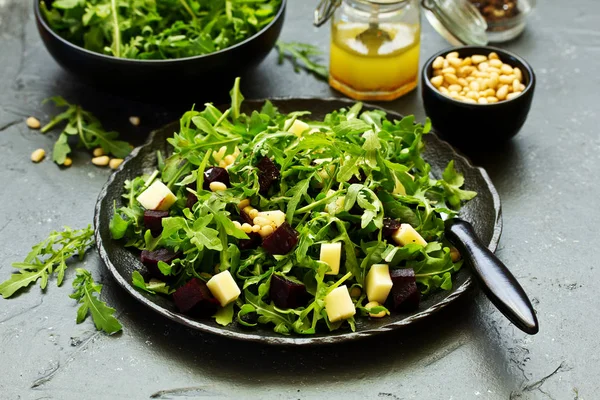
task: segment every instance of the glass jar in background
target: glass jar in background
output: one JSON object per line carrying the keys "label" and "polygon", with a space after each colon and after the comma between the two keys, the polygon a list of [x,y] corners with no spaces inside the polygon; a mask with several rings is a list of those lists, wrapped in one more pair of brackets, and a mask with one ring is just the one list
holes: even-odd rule
{"label": "glass jar in background", "polygon": [[355,100],[394,100],[417,87],[419,64],[420,38],[420,25],[419,2],[415,0],[340,0],[332,17],[331,34],[329,85]]}
{"label": "glass jar in background", "polygon": [[487,24],[487,34],[489,42],[503,42],[514,39],[524,30],[526,23],[526,18],[531,12],[535,6],[536,0],[469,0],[478,10],[481,13]]}

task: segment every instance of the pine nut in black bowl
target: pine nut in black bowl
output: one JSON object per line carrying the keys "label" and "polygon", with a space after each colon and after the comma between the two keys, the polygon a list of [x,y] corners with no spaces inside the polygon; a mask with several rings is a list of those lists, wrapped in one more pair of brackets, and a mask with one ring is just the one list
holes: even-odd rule
{"label": "pine nut in black bowl", "polygon": [[437,132],[451,142],[462,147],[490,147],[506,141],[516,135],[524,124],[530,109],[535,86],[535,73],[527,62],[515,54],[502,49],[486,46],[466,46],[444,50],[432,56],[423,66],[421,89],[425,110]]}
{"label": "pine nut in black bowl", "polygon": [[[219,50],[205,54],[188,56],[182,58],[154,59],[124,58],[89,50],[66,39],[53,29],[47,19],[48,14],[43,11],[41,3],[44,3],[49,11],[58,13],[53,7],[54,0],[34,0],[34,12],[37,26],[43,42],[50,54],[65,70],[98,87],[122,93],[136,91],[148,93],[193,93],[196,97],[210,88],[222,85],[229,88],[233,79],[257,65],[265,58],[275,45],[283,25],[287,0],[281,0],[278,8],[272,14],[272,20],[255,33],[239,42]],[[123,47],[130,42],[123,41]],[[141,30],[139,36],[146,34]]]}

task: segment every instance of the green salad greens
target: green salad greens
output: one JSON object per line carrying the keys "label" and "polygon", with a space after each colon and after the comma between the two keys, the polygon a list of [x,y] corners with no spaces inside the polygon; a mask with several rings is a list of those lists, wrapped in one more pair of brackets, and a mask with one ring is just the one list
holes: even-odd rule
{"label": "green salad greens", "polygon": [[121,58],[140,59],[171,59],[188,57],[211,53],[226,48],[242,41],[258,32],[272,21],[277,13],[281,4],[281,0],[133,0],[126,1],[112,0],[57,0],[51,1],[41,0],[40,6],[43,14],[50,28],[67,40],[88,50]]}
{"label": "green salad greens", "polygon": [[[347,327],[354,329],[355,316],[383,316],[408,309],[398,302],[408,293],[413,300],[439,290],[451,290],[453,273],[461,267],[461,261],[444,237],[443,215],[454,216],[463,202],[475,197],[475,192],[463,190],[463,178],[450,161],[440,180],[430,177],[430,165],[422,158],[423,136],[429,132],[431,123],[417,124],[412,116],[390,121],[382,110],[364,110],[362,103],[330,112],[321,120],[314,120],[307,111],[281,112],[267,100],[260,110],[244,113],[239,109],[244,98],[239,91],[239,77],[231,93],[231,106],[222,112],[210,103],[201,111],[188,111],[181,118],[179,131],[169,141],[173,154],[157,154],[156,171],[125,182],[122,202],[116,204],[110,227],[113,238],[122,240],[125,246],[140,250],[146,270],[135,271],[131,281],[139,289],[160,296],[172,296],[181,311],[194,315],[204,306],[212,304],[207,298],[205,281],[220,303],[210,314],[222,326],[234,322],[248,327],[265,323],[281,334],[308,334]],[[373,302],[369,297],[369,274],[374,264],[385,264],[395,281],[386,301]],[[161,211],[147,211],[139,201],[157,182],[161,182],[175,195],[169,208],[162,201],[156,209],[163,210],[157,227],[150,217]],[[350,300],[351,316],[333,317],[334,298],[327,297],[338,287],[348,291],[341,296]],[[241,293],[224,301],[217,283],[224,274],[230,274]],[[321,256],[323,245],[341,243],[339,272]],[[274,226],[260,227],[253,210],[284,216]],[[399,244],[397,235],[401,227],[415,231],[420,241]],[[419,290],[410,294],[412,285]]]}

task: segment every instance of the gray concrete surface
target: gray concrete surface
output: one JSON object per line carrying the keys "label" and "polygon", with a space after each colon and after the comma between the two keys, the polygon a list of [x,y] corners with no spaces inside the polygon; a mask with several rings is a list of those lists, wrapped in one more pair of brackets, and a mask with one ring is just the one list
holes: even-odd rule
{"label": "gray concrete surface", "polygon": [[[592,0],[563,1],[540,1],[524,35],[504,46],[528,59],[538,74],[538,84],[531,113],[522,131],[510,144],[493,152],[470,154],[477,163],[487,168],[503,199],[504,231],[497,255],[509,265],[535,303],[541,326],[540,334],[530,337],[516,330],[479,292],[425,323],[381,338],[340,346],[300,349],[271,348],[219,339],[185,329],[146,310],[117,287],[93,251],[84,263],[104,285],[103,297],[116,308],[124,327],[124,333],[110,337],[97,333],[90,321],[75,324],[76,305],[68,296],[73,275],[69,273],[62,288],[51,282],[44,295],[37,286],[11,300],[0,300],[0,399],[99,399],[258,398],[291,399],[335,398],[356,399],[597,399],[600,386],[600,299],[597,288],[600,273],[595,253],[600,242],[597,175],[600,170],[600,137],[598,130],[600,39],[600,3]],[[31,152],[38,147],[50,149],[57,132],[44,135],[26,128],[24,118],[33,114],[46,121],[52,108],[40,104],[44,98],[59,94],[84,105],[135,143],[141,143],[150,130],[177,118],[185,107],[129,101],[84,85],[60,69],[43,47],[35,27],[29,0],[0,0],[0,280],[6,279],[11,272],[10,262],[22,260],[32,245],[63,225],[81,227],[91,222],[95,197],[111,171],[93,166],[86,152],[76,152],[74,166],[62,171],[48,160],[36,166],[28,160]],[[273,52],[243,84],[245,97],[294,96],[336,96],[327,85],[304,74],[295,74],[289,65],[278,66]],[[316,30],[310,23],[315,0],[291,0],[282,39],[310,41],[327,50],[328,29]],[[425,118],[418,90],[385,107]],[[424,21],[421,61],[447,44]],[[126,120],[131,115],[140,115],[143,125],[133,129]]]}

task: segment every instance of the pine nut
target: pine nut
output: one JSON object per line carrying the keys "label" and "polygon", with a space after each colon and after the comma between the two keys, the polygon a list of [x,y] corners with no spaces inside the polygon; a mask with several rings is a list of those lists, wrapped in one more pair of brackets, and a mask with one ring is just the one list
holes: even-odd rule
{"label": "pine nut", "polygon": [[486,62],[483,62],[478,65],[478,70],[483,72],[488,70],[489,66],[490,65]]}
{"label": "pine nut", "polygon": [[468,93],[467,91],[466,97],[471,99],[476,100],[479,98],[479,94],[475,91],[469,91]]}
{"label": "pine nut", "polygon": [[238,229],[241,229],[242,225],[241,226],[240,222],[236,221],[232,221],[234,226]]}
{"label": "pine nut", "polygon": [[446,55],[446,58],[447,60],[453,58],[458,58],[459,54],[458,52],[454,51],[455,52],[451,52]]}
{"label": "pine nut", "polygon": [[480,90],[480,86],[478,81],[473,81],[469,83],[469,88],[474,91],[478,91]]}
{"label": "pine nut", "polygon": [[261,226],[259,225],[253,225],[252,228],[252,232],[257,233],[261,230]]}
{"label": "pine nut", "polygon": [[444,74],[444,80],[449,84],[457,84],[458,82],[456,75],[452,74]]}
{"label": "pine nut", "polygon": [[219,162],[219,167],[224,168],[226,168],[228,166],[226,162],[224,161],[226,160],[221,159]]}
{"label": "pine nut", "polygon": [[487,57],[482,55],[474,55],[470,57],[472,58],[471,59],[473,63],[474,64],[479,64],[486,61],[487,59]]}
{"label": "pine nut", "polygon": [[247,234],[252,232],[252,226],[250,224],[246,223],[245,223],[241,225],[241,229]]}
{"label": "pine nut", "polygon": [[458,78],[458,84],[464,87],[464,86],[468,86],[469,84],[469,82],[464,78]]}
{"label": "pine nut", "polygon": [[[374,308],[379,306],[381,305],[377,302],[373,301],[371,302],[370,302],[365,305],[365,308],[369,309]],[[381,318],[385,316],[386,314],[385,310],[375,314],[371,313],[369,313],[369,316],[372,317],[377,318]]]}
{"label": "pine nut", "polygon": [[508,93],[508,85],[504,85],[498,89],[496,93],[496,97],[500,100],[504,100],[506,97]]}
{"label": "pine nut", "polygon": [[248,212],[248,216],[253,219],[257,217],[259,213],[260,212],[256,209],[253,209]]}
{"label": "pine nut", "polygon": [[488,58],[491,60],[495,59],[499,59],[499,57],[497,53],[493,52],[491,52],[490,54],[489,52]]}
{"label": "pine nut", "polygon": [[458,99],[459,95],[460,94],[456,91],[451,91],[449,94],[450,97],[456,99]]}
{"label": "pine nut", "polygon": [[137,116],[130,116],[129,118],[129,122],[134,126],[139,126],[141,121],[139,117]]}
{"label": "pine nut", "polygon": [[461,256],[458,250],[454,247],[450,247],[450,251],[449,252],[452,262],[454,262],[454,263],[460,260],[461,258]]}
{"label": "pine nut", "polygon": [[68,167],[70,167],[72,164],[72,159],[68,157],[66,157],[63,163],[63,166]]}
{"label": "pine nut", "polygon": [[450,65],[447,59],[444,59],[443,61],[442,68],[448,68]]}
{"label": "pine nut", "polygon": [[109,161],[109,167],[114,170],[115,169],[116,169],[123,163],[123,159],[118,158],[114,158]]}
{"label": "pine nut", "polygon": [[506,64],[503,64],[500,69],[502,73],[506,74],[505,75],[511,74],[513,73],[513,69],[510,65]]}
{"label": "pine nut", "polygon": [[432,66],[434,69],[438,69],[442,68],[444,60],[444,58],[440,56],[439,56],[433,61]]}
{"label": "pine nut", "polygon": [[44,159],[45,155],[45,150],[40,148],[32,152],[31,156],[31,160],[35,163],[38,163]]}
{"label": "pine nut", "polygon": [[435,76],[429,81],[435,86],[433,87],[439,88],[442,84],[444,81],[444,77],[440,75],[439,76]]}
{"label": "pine nut", "polygon": [[469,66],[473,64],[471,57],[467,57],[463,59],[461,65],[465,66]]}
{"label": "pine nut", "polygon": [[487,98],[483,97],[479,97],[478,100],[478,104],[488,104]]}
{"label": "pine nut", "polygon": [[522,81],[523,79],[521,70],[517,67],[515,67],[512,72],[519,81]]}
{"label": "pine nut", "polygon": [[42,126],[41,125],[40,121],[36,118],[32,116],[31,116],[26,119],[26,124],[29,128],[34,129],[38,129]]}
{"label": "pine nut", "polygon": [[494,96],[489,96],[491,97],[487,97],[488,103],[496,103],[498,102],[498,98]]}
{"label": "pine nut", "polygon": [[451,66],[456,68],[462,65],[462,60],[458,58],[452,58],[448,59],[449,63]]}
{"label": "pine nut", "polygon": [[456,69],[452,67],[450,67],[442,69],[442,74],[456,74]]}
{"label": "pine nut", "polygon": [[108,165],[110,160],[108,156],[100,156],[92,158],[92,164],[96,165],[97,166],[106,166]]}
{"label": "pine nut", "polygon": [[509,93],[506,97],[506,100],[511,100],[519,96],[522,92],[518,91],[518,92]]}
{"label": "pine nut", "polygon": [[437,69],[433,71],[433,75],[434,77],[436,76],[440,76],[442,75],[441,70],[442,69]]}
{"label": "pine nut", "polygon": [[245,199],[241,201],[238,204],[238,209],[243,210],[250,205],[250,201],[249,199]]}
{"label": "pine nut", "polygon": [[442,86],[443,87],[439,87],[440,92],[444,94],[449,94],[449,92],[447,88]]}
{"label": "pine nut", "polygon": [[518,79],[514,79],[512,83],[513,91],[514,92],[520,91],[520,88],[521,84]]}
{"label": "pine nut", "polygon": [[503,64],[499,59],[492,59],[490,60],[489,61],[489,65],[492,67],[501,68]]}
{"label": "pine nut", "polygon": [[494,89],[489,88],[482,92],[482,95],[485,97],[495,96],[496,92]]}
{"label": "pine nut", "polygon": [[227,189],[227,187],[224,183],[216,181],[209,183],[209,187],[212,192],[221,191],[223,191]]}
{"label": "pine nut", "polygon": [[99,157],[104,155],[104,150],[100,147],[94,149],[92,154],[93,154],[94,157]]}
{"label": "pine nut", "polygon": [[462,90],[462,86],[459,84],[453,84],[448,87],[448,90],[451,92],[455,91],[458,92],[461,90]]}
{"label": "pine nut", "polygon": [[515,80],[515,76],[513,75],[501,75],[499,78],[499,82],[505,84],[512,84],[513,80]]}
{"label": "pine nut", "polygon": [[228,165],[232,165],[235,161],[236,157],[235,157],[232,155],[228,155],[224,157],[223,161]]}
{"label": "pine nut", "polygon": [[468,103],[477,104],[476,100],[473,99],[468,97],[466,97],[461,101]]}
{"label": "pine nut", "polygon": [[272,234],[274,231],[273,227],[270,225],[264,225],[266,226],[262,226],[260,231],[259,233],[262,237],[266,237]]}

